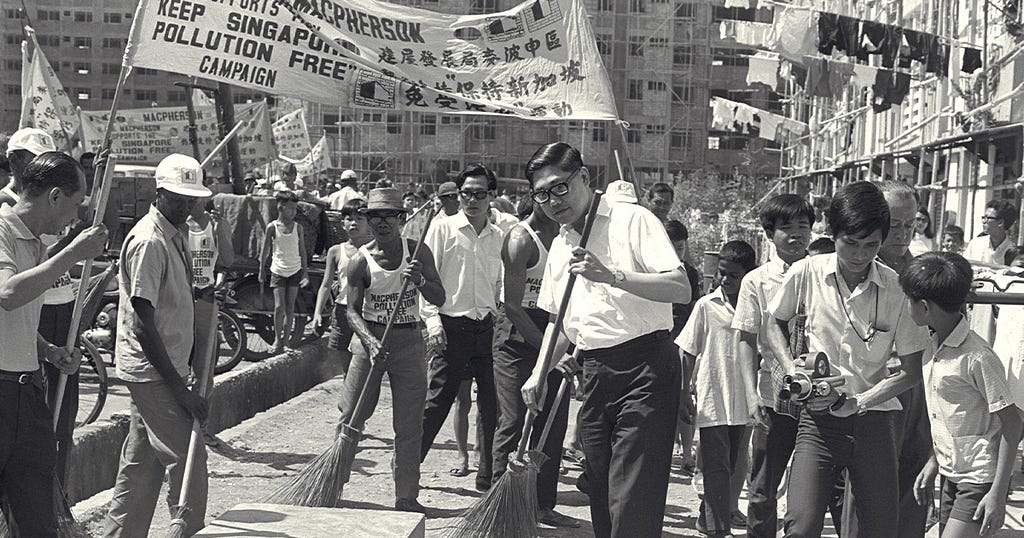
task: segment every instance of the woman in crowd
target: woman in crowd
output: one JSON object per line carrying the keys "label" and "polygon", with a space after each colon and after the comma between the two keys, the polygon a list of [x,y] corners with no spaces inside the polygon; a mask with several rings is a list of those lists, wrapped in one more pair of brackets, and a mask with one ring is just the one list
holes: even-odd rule
{"label": "woman in crowd", "polygon": [[909,246],[910,253],[915,257],[926,252],[934,251],[936,248],[930,215],[927,209],[923,208],[919,208],[915,216],[915,222],[914,235]]}

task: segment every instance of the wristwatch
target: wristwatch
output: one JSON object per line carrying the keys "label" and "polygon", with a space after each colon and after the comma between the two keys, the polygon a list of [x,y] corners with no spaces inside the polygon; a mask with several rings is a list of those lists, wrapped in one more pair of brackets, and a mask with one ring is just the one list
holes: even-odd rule
{"label": "wristwatch", "polygon": [[620,270],[615,270],[611,272],[613,276],[613,282],[609,284],[613,287],[618,287],[621,283],[625,282],[626,278],[624,272]]}

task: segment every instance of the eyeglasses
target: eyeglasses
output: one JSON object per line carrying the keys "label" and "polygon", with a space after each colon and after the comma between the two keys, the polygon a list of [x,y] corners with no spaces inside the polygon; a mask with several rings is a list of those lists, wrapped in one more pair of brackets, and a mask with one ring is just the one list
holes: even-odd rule
{"label": "eyeglasses", "polygon": [[454,199],[456,196],[456,194],[447,194],[445,195],[439,195],[439,198],[442,199]]}
{"label": "eyeglasses", "polygon": [[927,218],[925,217],[919,216],[914,219],[917,222],[926,222],[927,220]]}
{"label": "eyeglasses", "polygon": [[490,192],[485,190],[469,191],[465,190],[461,190],[460,193],[463,198],[467,200],[474,199],[479,200],[483,200],[487,198]]}
{"label": "eyeglasses", "polygon": [[543,190],[533,190],[531,193],[531,197],[533,201],[539,204],[544,204],[549,202],[552,195],[560,198],[568,193],[570,189],[569,184],[576,175],[580,172],[581,168],[579,168],[564,181],[551,186],[550,188]]}
{"label": "eyeglasses", "polygon": [[999,216],[992,216],[984,215],[980,217],[981,221],[985,222],[993,220],[999,220]]}
{"label": "eyeglasses", "polygon": [[392,213],[390,214],[372,214],[367,216],[367,220],[369,224],[375,226],[380,224],[383,222],[387,222],[389,224],[394,224],[398,222],[399,218],[399,213]]}

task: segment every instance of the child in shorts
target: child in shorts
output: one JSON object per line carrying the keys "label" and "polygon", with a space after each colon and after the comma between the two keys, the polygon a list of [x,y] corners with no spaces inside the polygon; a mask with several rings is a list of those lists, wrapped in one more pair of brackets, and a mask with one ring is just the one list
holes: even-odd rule
{"label": "child in shorts", "polygon": [[294,308],[299,287],[305,287],[309,284],[306,262],[307,258],[302,227],[295,222],[298,198],[293,191],[280,191],[275,196],[277,203],[278,218],[267,225],[259,256],[259,280],[261,284],[266,283],[266,256],[271,255],[269,288],[273,289],[275,305],[274,310],[274,353],[283,352],[291,334],[294,318]]}
{"label": "child in shorts", "polygon": [[1021,437],[1021,413],[1013,403],[1007,386],[1004,366],[987,342],[970,329],[970,324],[962,312],[974,276],[970,263],[960,255],[948,252],[931,252],[915,258],[900,277],[899,283],[907,297],[910,315],[916,324],[929,327],[933,332],[935,352],[923,365],[925,392],[933,439],[933,456],[915,481],[915,496],[922,505],[930,501],[936,475],[941,475],[940,534],[942,538],[987,535],[1000,529],[1004,524],[1006,499],[1017,445]]}

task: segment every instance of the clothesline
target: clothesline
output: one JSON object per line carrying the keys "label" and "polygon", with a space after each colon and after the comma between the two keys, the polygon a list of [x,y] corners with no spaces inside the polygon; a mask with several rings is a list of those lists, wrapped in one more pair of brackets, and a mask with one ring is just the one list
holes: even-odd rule
{"label": "clothesline", "polygon": [[719,97],[712,97],[709,104],[712,111],[713,119],[712,128],[716,129],[753,134],[756,128],[759,138],[775,141],[780,130],[793,136],[801,136],[809,131],[809,126],[805,123],[795,120],[742,103]]}

